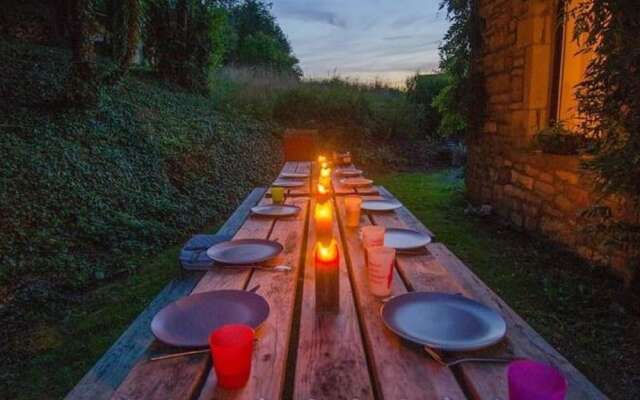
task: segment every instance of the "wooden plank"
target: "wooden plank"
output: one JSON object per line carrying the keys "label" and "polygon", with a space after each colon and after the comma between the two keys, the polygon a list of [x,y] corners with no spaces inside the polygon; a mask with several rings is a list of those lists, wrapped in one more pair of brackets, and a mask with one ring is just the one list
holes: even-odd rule
{"label": "wooden plank", "polygon": [[[305,181],[304,185],[298,188],[293,188],[288,191],[289,196],[303,196],[308,197],[310,194],[310,177],[303,180]],[[310,172],[310,162],[298,161],[296,164],[296,168],[294,172],[301,173],[306,173]]]}
{"label": "wooden plank", "polygon": [[[421,346],[416,345],[402,339],[385,327],[379,315],[382,302],[370,293],[362,245],[359,236],[359,228],[348,228],[342,223],[345,219],[344,198],[336,198],[339,214],[340,225],[343,235],[349,268],[367,351],[372,369],[378,397],[384,399],[464,399],[465,397],[451,369],[441,367],[427,356]],[[392,286],[392,296],[408,292],[396,269],[394,271]],[[370,225],[369,217],[361,215],[361,226]]]}
{"label": "wooden plank", "polygon": [[296,290],[302,268],[303,245],[305,241],[308,204],[308,198],[295,198],[287,200],[287,204],[294,204],[300,207],[301,211],[296,217],[277,220],[268,239],[277,241],[284,246],[284,251],[278,258],[277,263],[291,266],[294,270],[287,273],[256,270],[251,277],[248,287],[260,286],[259,292],[270,304],[270,315],[258,332],[258,341],[254,350],[251,376],[247,386],[239,390],[227,391],[217,388],[212,395],[201,395],[201,398],[230,399],[278,399],[282,397],[285,381],[286,365],[293,322]]}
{"label": "wooden plank", "polygon": [[[569,390],[566,399],[606,399],[605,395],[596,387],[564,357],[549,344],[536,332],[501,299],[490,289],[466,266],[442,244],[436,243],[429,246],[430,251],[441,266],[453,276],[464,290],[465,294],[499,311],[507,321],[507,337],[504,344],[473,354],[482,356],[495,355],[508,355],[512,354],[545,362],[560,369],[569,382]],[[508,399],[505,365],[491,365],[463,364],[461,367],[462,375],[470,391],[476,399],[487,399],[490,393],[494,398]]]}
{"label": "wooden plank", "polygon": [[[300,323],[299,337],[293,399],[373,399],[373,389],[368,370],[359,324],[344,256],[344,252],[337,225],[334,226],[334,236],[338,242],[340,254],[340,312],[336,314],[318,314],[315,310],[315,271],[313,257],[315,238],[313,218],[309,218],[309,222]],[[312,199],[310,209],[312,214],[314,203]]]}
{"label": "wooden plank", "polygon": [[[424,291],[436,291],[461,294],[474,299],[499,311],[507,323],[507,335],[504,341],[495,346],[469,355],[486,356],[514,356],[527,357],[549,363],[561,369],[571,384],[567,399],[595,399],[604,398],[603,394],[539,335],[442,244],[433,243],[427,246],[428,254],[415,256],[399,255],[397,259],[398,269],[411,290]],[[489,398],[504,399],[508,398],[504,364],[484,365],[465,363],[457,367],[463,380],[468,393],[474,398],[481,399]],[[372,215],[374,223],[390,227],[409,227],[416,228],[420,225],[413,215],[406,213]]]}
{"label": "wooden plank", "polygon": [[[205,381],[210,369],[210,357],[206,354],[201,354],[178,358],[155,361],[148,361],[149,355],[159,351],[170,353],[180,350],[155,341],[151,347],[133,368],[131,372],[117,389],[112,398],[120,400],[129,399],[174,399],[191,398]],[[197,293],[217,289],[245,289],[252,271],[248,268],[226,269],[219,268],[207,272],[192,292]],[[234,239],[251,238],[267,238],[274,224],[274,219],[250,216],[235,235]]]}
{"label": "wooden plank", "polygon": [[[116,389],[125,378],[131,369],[141,358],[155,339],[149,329],[149,325],[154,315],[166,305],[187,294],[192,290],[203,275],[202,272],[187,274],[170,282],[133,322],[85,375],[66,397],[71,400],[92,399],[100,400],[110,398]],[[218,234],[231,236],[236,233],[250,213],[250,208],[254,206],[265,193],[265,188],[255,188],[245,199],[238,208],[219,230]]]}

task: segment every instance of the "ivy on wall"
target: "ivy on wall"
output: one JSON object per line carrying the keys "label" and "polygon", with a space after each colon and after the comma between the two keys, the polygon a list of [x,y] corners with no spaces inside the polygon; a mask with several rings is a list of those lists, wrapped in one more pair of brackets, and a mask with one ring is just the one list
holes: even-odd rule
{"label": "ivy on wall", "polygon": [[585,167],[597,173],[597,187],[605,194],[623,197],[629,202],[633,211],[622,221],[615,219],[609,207],[597,207],[590,213],[597,221],[595,232],[604,237],[607,242],[635,258],[640,259],[640,174],[640,38],[640,9],[636,0],[592,0],[580,2],[572,12],[576,19],[575,40],[580,41],[586,51],[593,51],[594,57],[587,67],[585,78],[578,88],[577,92],[579,112],[585,116],[580,125],[580,134],[593,140],[595,146],[594,159],[585,163]]}

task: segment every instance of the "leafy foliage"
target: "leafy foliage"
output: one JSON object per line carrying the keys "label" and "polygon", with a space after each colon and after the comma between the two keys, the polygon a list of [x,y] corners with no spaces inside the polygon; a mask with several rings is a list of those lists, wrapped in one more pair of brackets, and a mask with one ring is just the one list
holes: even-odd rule
{"label": "leafy foliage", "polygon": [[[84,286],[89,282],[138,267],[129,262],[132,254],[147,254],[183,238],[185,234],[212,220],[221,220],[250,189],[267,181],[281,161],[280,142],[270,126],[239,116],[230,119],[214,111],[211,100],[165,87],[143,75],[125,78],[122,85],[102,89],[97,110],[66,110],[50,113],[45,109],[33,108],[33,104],[46,102],[49,97],[56,98],[64,87],[61,78],[69,68],[68,53],[45,47],[36,48],[0,39],[0,53],[5,73],[0,79],[0,89],[11,88],[15,96],[14,101],[0,101],[2,141],[0,145],[0,217],[3,227],[0,236],[0,287],[14,289],[35,280],[43,280],[58,285]],[[14,81],[23,82],[16,89]]]}
{"label": "leafy foliage", "polygon": [[[621,195],[629,200],[632,212],[622,220],[615,218],[611,210],[603,213],[600,206],[591,212],[596,215],[593,233],[606,238],[607,243],[633,257],[640,267],[640,196],[640,51],[640,36],[640,8],[635,0],[593,0],[588,2],[580,2],[575,9],[568,11],[576,17],[574,38],[583,44],[585,51],[590,51],[595,55],[587,67],[585,79],[577,88],[578,110],[583,116],[580,127],[582,135],[595,141],[594,159],[584,164],[587,168],[597,173],[597,185],[602,192],[609,195]],[[637,289],[640,285],[640,274],[636,270]]]}
{"label": "leafy foliage", "polygon": [[406,84],[407,88],[407,97],[412,103],[421,105],[424,109],[423,126],[423,137],[432,137],[439,133],[443,133],[439,129],[441,122],[442,116],[439,109],[435,106],[435,101],[443,90],[449,85],[450,81],[446,74],[417,74],[407,80]]}
{"label": "leafy foliage", "polygon": [[292,54],[292,49],[285,35],[270,12],[270,6],[261,0],[247,0],[231,9],[231,18],[237,37],[237,44],[235,50],[229,54],[228,63],[243,66],[256,66],[267,67],[282,72],[292,72],[300,77],[302,73],[297,65],[299,61]]}
{"label": "leafy foliage", "polygon": [[435,105],[442,115],[441,123],[439,131],[441,135],[453,135],[465,132],[470,133],[477,131],[480,125],[484,115],[485,98],[481,75],[472,66],[473,60],[481,45],[480,23],[476,8],[478,0],[443,0],[440,8],[445,9],[451,24],[443,40],[440,50],[440,69],[449,76],[449,84],[440,93],[435,100]]}
{"label": "leafy foliage", "polygon": [[534,138],[537,146],[546,153],[562,155],[574,155],[589,151],[590,147],[590,140],[580,135],[577,135],[566,128],[562,122],[558,122],[539,131]]}

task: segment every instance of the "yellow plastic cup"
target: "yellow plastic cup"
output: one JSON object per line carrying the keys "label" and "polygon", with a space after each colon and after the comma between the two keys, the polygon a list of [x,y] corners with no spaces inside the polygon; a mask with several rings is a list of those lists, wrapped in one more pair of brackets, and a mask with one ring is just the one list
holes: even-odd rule
{"label": "yellow plastic cup", "polygon": [[285,197],[284,194],[284,188],[280,187],[272,187],[271,192],[271,193],[273,204],[284,204]]}

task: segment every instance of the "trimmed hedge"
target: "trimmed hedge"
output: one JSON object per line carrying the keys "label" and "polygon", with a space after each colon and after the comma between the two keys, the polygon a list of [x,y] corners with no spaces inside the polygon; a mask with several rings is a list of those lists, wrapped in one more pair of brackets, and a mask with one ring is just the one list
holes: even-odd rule
{"label": "trimmed hedge", "polygon": [[[149,254],[170,243],[176,243],[207,223],[222,222],[252,187],[265,184],[275,175],[282,161],[281,139],[272,126],[239,116],[231,120],[214,110],[210,99],[166,86],[143,74],[132,74],[118,85],[102,89],[99,106],[94,110],[55,109],[56,99],[61,98],[70,55],[66,50],[23,44],[0,37],[0,119],[0,270],[0,297],[11,297],[10,293],[25,283],[44,280],[54,285],[79,287],[121,271],[135,269],[132,256]],[[109,65],[100,65],[107,72]]]}

